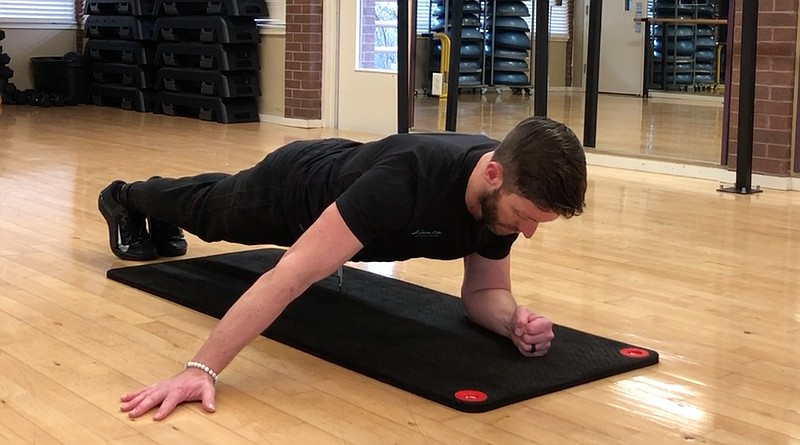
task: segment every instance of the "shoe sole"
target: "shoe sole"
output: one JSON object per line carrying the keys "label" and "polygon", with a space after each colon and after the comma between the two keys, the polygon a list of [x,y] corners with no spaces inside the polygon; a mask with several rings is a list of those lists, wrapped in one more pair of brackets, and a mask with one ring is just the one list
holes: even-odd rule
{"label": "shoe sole", "polygon": [[149,225],[151,239],[160,257],[175,257],[185,255],[188,248],[188,244],[185,239],[181,237],[180,240],[184,243],[182,248],[175,247],[171,241],[167,240],[159,240],[159,233],[164,230],[157,230],[158,225],[166,225],[166,223],[159,221],[155,221],[151,218],[149,216],[147,220]]}
{"label": "shoe sole", "polygon": [[174,249],[170,247],[162,247],[156,244],[156,248],[159,256],[164,257],[174,257],[181,256],[186,254],[187,250],[186,248],[180,249]]}
{"label": "shoe sole", "polygon": [[115,244],[115,240],[119,239],[117,231],[119,226],[118,223],[105,204],[103,197],[103,193],[102,191],[98,199],[98,208],[101,214],[107,223],[109,235],[109,245],[111,250],[114,255],[123,260],[144,261],[154,260],[158,258],[158,254],[142,256],[138,256],[130,255],[118,248]]}

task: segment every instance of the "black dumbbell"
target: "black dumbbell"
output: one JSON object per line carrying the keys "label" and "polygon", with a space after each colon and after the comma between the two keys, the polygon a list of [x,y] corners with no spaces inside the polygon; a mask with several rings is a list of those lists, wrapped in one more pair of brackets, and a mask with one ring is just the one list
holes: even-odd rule
{"label": "black dumbbell", "polygon": [[6,35],[4,30],[0,29],[0,41],[2,41],[5,37]]}
{"label": "black dumbbell", "polygon": [[38,100],[39,96],[38,92],[32,89],[27,89],[26,88],[25,93],[27,99],[27,103],[31,105],[35,105],[38,104]]}
{"label": "black dumbbell", "polygon": [[65,101],[64,97],[60,94],[56,93],[51,93],[50,97],[52,105],[56,107],[62,107],[65,105]]}
{"label": "black dumbbell", "polygon": [[0,90],[0,94],[2,95],[3,103],[16,104],[17,94],[17,88],[15,84],[10,82],[8,83],[2,83],[2,90]]}
{"label": "black dumbbell", "polygon": [[37,105],[41,107],[49,107],[53,105],[51,93],[39,93],[39,97],[38,100]]}
{"label": "black dumbbell", "polygon": [[7,80],[13,77],[14,71],[13,69],[7,66],[0,66],[0,80]]}
{"label": "black dumbbell", "polygon": [[27,105],[29,102],[30,95],[24,90],[18,90],[16,93],[16,98],[15,102],[20,105]]}
{"label": "black dumbbell", "polygon": [[0,48],[0,66],[8,65],[6,64],[10,63],[10,59],[11,61],[10,55],[6,53],[2,53],[2,48]]}

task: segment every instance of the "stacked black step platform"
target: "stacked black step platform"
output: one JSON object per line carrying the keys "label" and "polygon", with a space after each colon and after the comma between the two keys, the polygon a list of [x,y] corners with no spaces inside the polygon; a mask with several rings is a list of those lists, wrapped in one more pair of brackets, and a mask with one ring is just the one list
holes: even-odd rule
{"label": "stacked black step platform", "polygon": [[257,98],[260,94],[258,45],[261,38],[254,17],[267,17],[266,2],[260,0],[88,0],[87,5],[87,33],[89,37],[85,52],[92,61],[92,99],[95,104],[217,121],[223,123],[258,121]]}
{"label": "stacked black step platform", "polygon": [[257,99],[260,95],[258,45],[261,38],[254,18],[267,16],[265,0],[235,0],[213,1],[183,0],[156,0],[155,10],[159,15],[154,32],[159,43],[156,52],[156,60],[160,67],[155,82],[157,93],[154,112],[178,116],[186,116],[226,123],[258,121]]}
{"label": "stacked black step platform", "polygon": [[88,17],[86,24],[86,35],[88,39],[84,49],[84,55],[89,61],[91,102],[96,105],[115,107],[142,112],[148,112],[153,110],[156,94],[154,87],[155,77],[158,68],[155,64],[155,55],[156,43],[154,31],[156,19],[154,12],[154,0],[88,0],[85,4]]}

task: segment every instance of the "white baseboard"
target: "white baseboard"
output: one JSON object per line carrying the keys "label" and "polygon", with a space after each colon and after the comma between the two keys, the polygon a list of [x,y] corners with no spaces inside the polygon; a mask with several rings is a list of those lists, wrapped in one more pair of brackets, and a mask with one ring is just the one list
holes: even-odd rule
{"label": "white baseboard", "polygon": [[275,124],[292,127],[305,128],[323,128],[323,121],[319,119],[310,120],[306,119],[298,119],[266,114],[259,114],[259,118],[260,122]]}
{"label": "white baseboard", "polygon": [[[630,170],[717,181],[720,185],[729,186],[736,183],[736,172],[722,167],[682,164],[671,162],[594,153],[586,153],[587,164],[592,165]],[[800,191],[800,178],[794,177],[782,177],[757,174],[752,174],[751,179],[751,186],[765,189],[786,190]]]}

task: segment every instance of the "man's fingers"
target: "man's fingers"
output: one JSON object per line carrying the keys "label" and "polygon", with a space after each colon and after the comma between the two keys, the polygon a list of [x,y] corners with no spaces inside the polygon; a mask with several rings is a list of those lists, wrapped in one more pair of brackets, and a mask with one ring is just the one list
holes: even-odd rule
{"label": "man's fingers", "polygon": [[141,404],[144,399],[148,397],[148,396],[152,391],[149,387],[143,390],[138,392],[135,396],[124,402],[120,406],[121,411],[128,412],[132,410]]}
{"label": "man's fingers", "polygon": [[152,392],[146,396],[139,401],[133,408],[129,410],[128,415],[132,418],[136,418],[142,416],[160,403],[164,399],[164,395],[160,396]]}
{"label": "man's fingers", "polygon": [[120,401],[122,403],[129,402],[132,400],[141,393],[141,389],[140,391],[138,391],[127,393],[121,396]]}
{"label": "man's fingers", "polygon": [[519,336],[523,335],[527,328],[529,317],[530,312],[523,306],[519,306],[515,312],[513,316],[514,324],[514,335]]}
{"label": "man's fingers", "polygon": [[525,334],[520,337],[524,343],[529,344],[543,344],[549,342],[553,339],[553,335],[546,333],[539,333],[541,334],[531,335]]}
{"label": "man's fingers", "polygon": [[168,395],[164,399],[159,408],[152,419],[157,420],[161,420],[167,417],[175,408],[179,404],[185,400],[174,393]]}
{"label": "man's fingers", "polygon": [[123,402],[128,402],[141,395],[151,390],[154,386],[152,384],[151,386],[145,387],[138,390],[127,393],[122,396],[121,395],[120,401]]}
{"label": "man's fingers", "polygon": [[535,335],[541,333],[552,333],[552,322],[544,317],[538,317],[531,319],[525,324],[524,329],[524,334]]}
{"label": "man's fingers", "polygon": [[215,390],[213,386],[210,386],[205,388],[202,395],[202,406],[207,412],[212,413],[216,411],[215,402]]}
{"label": "man's fingers", "polygon": [[533,312],[530,312],[529,311],[527,320],[529,323],[534,321],[538,319],[545,319],[545,317],[544,316]]}

